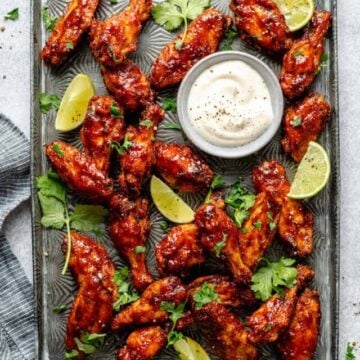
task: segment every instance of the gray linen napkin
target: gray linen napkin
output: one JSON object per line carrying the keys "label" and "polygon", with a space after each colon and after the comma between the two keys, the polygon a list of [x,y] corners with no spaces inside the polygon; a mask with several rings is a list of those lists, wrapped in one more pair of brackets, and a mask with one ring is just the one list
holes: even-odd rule
{"label": "gray linen napkin", "polygon": [[30,195],[30,174],[29,170],[30,158],[30,145],[27,139],[16,126],[11,123],[9,119],[0,114],[0,360],[33,360],[35,356],[35,331],[34,308],[33,290],[18,260],[11,250],[9,244],[3,235],[2,228],[6,216]]}

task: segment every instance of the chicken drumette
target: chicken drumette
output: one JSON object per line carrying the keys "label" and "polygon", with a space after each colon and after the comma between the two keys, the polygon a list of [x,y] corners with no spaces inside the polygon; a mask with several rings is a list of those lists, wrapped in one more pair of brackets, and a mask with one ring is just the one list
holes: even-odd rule
{"label": "chicken drumette", "polygon": [[248,318],[247,325],[250,329],[249,338],[253,344],[273,342],[277,340],[279,336],[289,325],[292,319],[298,298],[298,294],[304,287],[306,283],[314,277],[314,272],[309,266],[298,265],[297,270],[296,283],[292,288],[286,289],[284,294],[275,294]]}
{"label": "chicken drumette", "polygon": [[235,24],[241,39],[251,45],[254,45],[263,49],[271,53],[283,53],[290,48],[293,40],[290,32],[286,24],[284,16],[274,1],[270,0],[231,0],[230,8],[235,14]]}
{"label": "chicken drumette", "polygon": [[316,349],[320,331],[320,325],[321,311],[320,307],[319,294],[317,291],[306,289],[302,295],[300,296],[296,306],[295,313],[289,327],[281,336],[277,346],[281,359],[286,360],[311,360]]}
{"label": "chicken drumette", "polygon": [[177,45],[178,41],[181,41],[183,34],[181,34],[175,39],[163,48],[160,54],[153,64],[151,72],[151,84],[157,89],[162,89],[177,85],[179,84],[186,74],[194,64],[206,56],[216,51],[225,31],[229,28],[231,21],[230,17],[227,16],[215,9],[211,8],[204,11],[190,23],[183,43],[180,48]]}
{"label": "chicken drumette", "polygon": [[[74,276],[79,288],[69,314],[66,331],[66,347],[71,350],[76,348],[75,337],[82,341],[82,333],[104,333],[111,325],[113,310],[112,306],[118,296],[118,290],[113,281],[115,271],[115,267],[105,248],[88,237],[73,231],[71,234],[71,253],[69,266]],[[62,247],[65,254],[67,250],[67,238],[65,238]]]}
{"label": "chicken drumette", "polygon": [[326,34],[330,26],[331,20],[331,13],[327,11],[315,11],[311,22],[311,26],[305,30],[304,35],[299,39],[295,41],[290,49],[284,57],[280,77],[280,81],[283,92],[285,96],[291,99],[301,96],[313,81],[320,68],[322,55],[324,51],[324,43]]}
{"label": "chicken drumette", "polygon": [[115,194],[110,201],[110,211],[108,231],[111,238],[115,246],[121,255],[129,262],[131,271],[131,276],[134,287],[139,290],[143,290],[154,281],[147,268],[145,252],[136,251],[137,247],[145,247],[148,236],[151,228],[149,216],[149,204],[147,199],[141,198],[132,201],[122,194]]}
{"label": "chicken drumette", "polygon": [[123,62],[127,55],[135,51],[137,47],[138,36],[142,28],[143,23],[149,18],[152,5],[152,0],[130,0],[129,6],[121,12],[112,16],[104,21],[98,20],[93,20],[90,30],[90,46],[94,56],[100,64],[109,67],[115,67]]}
{"label": "chicken drumette", "polygon": [[266,161],[253,170],[253,181],[256,189],[260,192],[267,192],[275,203],[281,208],[278,224],[278,232],[283,242],[291,249],[294,254],[301,257],[305,257],[312,253],[313,247],[313,215],[303,207],[299,201],[288,198],[287,195],[290,189],[290,184],[287,178],[285,169],[281,164],[276,161]]}
{"label": "chicken drumette", "polygon": [[331,108],[329,103],[318,93],[312,93],[306,97],[300,102],[287,108],[284,119],[284,137],[281,142],[285,152],[292,157],[295,162],[300,162],[307,150],[310,141],[315,141],[324,129],[327,121],[331,115]]}
{"label": "chicken drumette", "polygon": [[46,154],[52,166],[57,172],[62,180],[75,192],[79,195],[98,203],[105,202],[109,200],[113,192],[113,182],[105,173],[98,169],[96,162],[89,156],[83,153],[73,146],[62,141],[56,141],[46,145]]}
{"label": "chicken drumette", "polygon": [[195,222],[199,229],[201,245],[210,253],[215,255],[226,262],[227,266],[233,277],[235,282],[241,284],[245,284],[249,282],[251,277],[251,272],[244,262],[238,245],[239,239],[239,229],[228,216],[225,210],[225,204],[219,192],[215,192],[212,196],[209,202],[199,207],[195,215]]}
{"label": "chicken drumette", "polygon": [[48,65],[59,65],[64,62],[69,55],[78,45],[82,36],[89,28],[93,19],[94,14],[99,4],[99,0],[71,0],[68,4],[64,12],[64,14],[57,22],[54,29],[50,35],[41,53],[41,57]]}
{"label": "chicken drumette", "polygon": [[214,176],[213,172],[202,158],[194,151],[189,147],[185,145],[175,144],[168,144],[161,142],[155,142],[154,148],[155,154],[155,169],[160,176],[172,187],[184,192],[196,192],[209,187],[212,181]]}
{"label": "chicken drumette", "polygon": [[119,178],[120,190],[130,196],[139,196],[143,184],[149,176],[154,162],[154,151],[153,144],[157,129],[158,124],[162,121],[164,115],[164,111],[158,104],[149,104],[141,115],[141,119],[137,127],[133,126],[128,127],[125,135],[126,139],[130,144],[125,154],[121,155],[120,161],[121,171]]}
{"label": "chicken drumette", "polygon": [[[85,120],[80,133],[81,140],[84,146],[86,154],[93,159],[98,169],[107,174],[109,169],[111,151],[110,146],[112,142],[120,142],[123,140],[125,131],[125,123],[123,117],[123,108],[110,96],[94,96],[90,101]],[[115,109],[117,110],[112,112],[111,109]]]}

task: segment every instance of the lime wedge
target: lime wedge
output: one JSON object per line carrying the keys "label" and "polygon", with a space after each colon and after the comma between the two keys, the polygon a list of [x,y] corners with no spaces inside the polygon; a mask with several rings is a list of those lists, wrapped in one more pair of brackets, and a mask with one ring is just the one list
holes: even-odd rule
{"label": "lime wedge", "polygon": [[313,15],[314,9],[314,0],[274,0],[285,17],[286,23],[290,31],[294,32],[302,28],[309,22]]}
{"label": "lime wedge", "polygon": [[165,184],[165,183],[155,176],[152,176],[150,184],[150,192],[155,205],[162,215],[172,222],[181,224],[186,223],[192,222],[194,219],[194,212],[179,196],[174,193],[172,189]]}
{"label": "lime wedge", "polygon": [[326,185],[330,177],[331,165],[327,154],[324,148],[319,144],[315,142],[310,142],[307,151],[299,165],[289,192],[288,197],[295,199],[307,199],[319,193]]}
{"label": "lime wedge", "polygon": [[188,337],[185,337],[185,338],[177,341],[174,345],[174,347],[179,356],[180,360],[210,360],[209,356],[200,344]]}
{"label": "lime wedge", "polygon": [[55,122],[55,128],[56,130],[65,132],[73,130],[83,123],[85,118],[88,105],[90,100],[94,94],[94,87],[91,78],[84,74],[78,74],[71,82],[66,91],[62,99]]}

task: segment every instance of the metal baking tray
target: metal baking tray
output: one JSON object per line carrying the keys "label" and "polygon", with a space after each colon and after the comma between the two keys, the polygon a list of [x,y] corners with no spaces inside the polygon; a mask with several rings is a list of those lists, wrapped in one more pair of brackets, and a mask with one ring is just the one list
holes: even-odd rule
{"label": "metal baking tray", "polygon": [[[40,225],[41,213],[36,194],[35,178],[49,169],[43,150],[43,145],[56,139],[61,139],[81,147],[78,130],[65,134],[56,132],[54,126],[56,112],[52,111],[45,115],[41,114],[38,101],[38,94],[42,92],[55,93],[62,96],[71,79],[79,72],[87,73],[92,77],[98,94],[106,93],[97,63],[92,56],[85,38],[81,46],[65,64],[56,70],[45,67],[40,60],[39,53],[48,35],[42,25],[41,16],[42,7],[47,5],[51,14],[60,15],[66,4],[67,0],[32,1],[32,112],[31,116],[32,170],[32,194],[34,273],[34,284],[36,299],[37,327],[37,359],[63,359],[65,330],[68,311],[61,315],[54,314],[51,309],[58,304],[70,305],[77,288],[69,271],[65,276],[60,276],[64,258],[59,246],[64,235],[62,231],[42,229]],[[315,268],[316,276],[311,285],[320,291],[322,308],[321,333],[315,359],[338,359],[338,347],[339,239],[339,147],[339,135],[337,61],[337,8],[336,0],[316,0],[318,8],[330,10],[333,14],[333,25],[328,35],[325,51],[329,54],[330,60],[328,67],[323,68],[313,87],[329,100],[334,110],[332,118],[319,140],[326,148],[331,158],[332,172],[330,184],[322,193],[305,204],[315,215],[315,251],[306,261]],[[294,174],[295,166],[282,152],[279,141],[281,136],[280,130],[271,143],[255,155],[245,160],[226,160],[205,155],[206,159],[214,170],[224,176],[228,184],[240,175],[244,178],[247,185],[251,188],[250,172],[253,166],[260,161],[273,158],[277,159],[286,166],[290,180]],[[164,45],[175,36],[156,25],[153,21],[149,20],[141,34],[137,51],[131,57],[148,74],[152,62]],[[164,235],[159,227],[162,217],[152,205],[151,212],[152,230],[150,235],[148,261],[151,271],[156,275],[154,250],[154,246]],[[93,359],[114,359],[114,353],[124,339],[111,334],[100,350],[89,358]],[[127,1],[121,0],[115,5],[110,5],[110,1],[102,0],[96,16],[103,19],[126,7]],[[274,61],[237,40],[233,46],[234,50],[244,50],[264,60],[277,74],[280,69],[280,64]],[[159,129],[157,138],[167,142],[184,142],[181,132],[164,129],[162,124]],[[108,237],[104,236],[97,240],[104,244],[118,266],[122,263]],[[212,6],[230,14],[228,7],[229,0],[212,0]],[[201,194],[183,196],[195,208],[200,202],[202,198]],[[279,256],[283,251],[276,241],[267,255],[271,256]],[[264,359],[276,359],[271,347],[264,347],[262,351]],[[158,359],[176,359],[175,353],[167,349],[162,352]],[[179,121],[175,115],[168,113],[163,123]],[[159,102],[170,92],[161,92],[158,98]],[[191,336],[203,343],[195,331]]]}

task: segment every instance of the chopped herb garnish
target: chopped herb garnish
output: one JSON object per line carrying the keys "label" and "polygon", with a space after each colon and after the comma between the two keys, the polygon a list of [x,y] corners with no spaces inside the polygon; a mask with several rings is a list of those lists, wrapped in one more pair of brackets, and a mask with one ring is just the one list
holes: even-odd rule
{"label": "chopped herb garnish", "polygon": [[354,344],[349,343],[347,344],[346,355],[345,360],[356,360],[356,357],[354,353],[355,348]]}
{"label": "chopped herb garnish", "polygon": [[267,217],[269,221],[269,227],[271,231],[275,230],[276,226],[277,226],[273,218],[272,213],[268,211],[269,212],[266,212]]}
{"label": "chopped herb garnish", "polygon": [[194,294],[193,299],[194,300],[196,304],[195,306],[196,310],[197,310],[201,309],[204,305],[214,301],[220,302],[218,295],[215,291],[213,285],[210,285],[206,282],[202,284],[201,288],[198,292]]}
{"label": "chopped herb garnish", "polygon": [[153,122],[151,120],[147,119],[140,121],[139,124],[141,126],[148,128],[148,129],[152,127],[153,126]]}
{"label": "chopped herb garnish", "polygon": [[177,110],[177,106],[176,99],[172,97],[165,97],[163,101],[162,106],[165,111],[169,111],[176,114]]}
{"label": "chopped herb garnish", "polygon": [[64,313],[67,309],[66,305],[62,304],[62,305],[57,306],[52,309],[53,312],[57,314],[59,314]]}
{"label": "chopped herb garnish", "polygon": [[291,126],[295,128],[295,127],[299,127],[301,125],[302,121],[302,117],[300,116],[296,116],[291,122]]}
{"label": "chopped herb garnish", "polygon": [[79,351],[78,351],[74,349],[75,350],[73,350],[69,352],[65,352],[65,359],[72,359],[76,358],[80,355]]}
{"label": "chopped herb garnish", "polygon": [[182,129],[180,125],[176,123],[168,122],[169,123],[165,123],[163,126],[164,129],[170,129],[180,131],[182,131]]}
{"label": "chopped herb garnish", "polygon": [[125,135],[125,137],[122,144],[121,144],[118,142],[112,142],[110,145],[110,147],[116,150],[119,155],[124,155],[127,151],[132,145],[133,144],[132,142],[128,140],[127,135]]}
{"label": "chopped herb garnish", "polygon": [[258,220],[253,224],[255,228],[259,230],[260,228],[261,230],[262,225],[262,221],[260,220]]}
{"label": "chopped herb garnish", "polygon": [[4,17],[5,20],[10,20],[14,21],[18,19],[19,17],[19,8],[14,8],[14,9],[8,12]]}
{"label": "chopped herb garnish", "polygon": [[216,174],[213,179],[212,183],[211,183],[209,191],[204,201],[204,203],[208,203],[210,201],[211,197],[212,194],[214,190],[223,186],[224,184],[224,182],[221,176],[217,174]]}
{"label": "chopped herb garnish", "polygon": [[74,45],[73,42],[70,41],[66,43],[66,47],[69,49],[74,49]]}
{"label": "chopped herb garnish", "polygon": [[47,7],[43,7],[42,12],[42,17],[44,25],[47,31],[53,31],[54,28],[58,20],[58,17],[49,15],[48,9]]}
{"label": "chopped herb garnish", "polygon": [[110,45],[108,45],[108,48],[110,52],[112,60],[116,63],[116,61],[117,63],[119,59],[117,57],[112,46]]}
{"label": "chopped herb garnish", "polygon": [[142,246],[136,246],[135,249],[135,253],[138,254],[145,253],[146,251],[146,247]]}
{"label": "chopped herb garnish", "polygon": [[114,277],[114,281],[113,279],[114,284],[118,286],[118,298],[113,304],[113,309],[116,311],[120,311],[121,306],[135,301],[139,298],[139,296],[136,291],[130,292],[129,287],[130,289],[129,274],[129,270],[127,267],[123,267],[115,272]]}
{"label": "chopped herb garnish", "polygon": [[321,56],[320,60],[320,64],[317,70],[317,74],[318,73],[321,71],[323,67],[327,67],[328,65],[327,63],[329,59],[329,55],[327,53],[323,53]]}
{"label": "chopped herb garnish", "polygon": [[40,111],[43,113],[48,113],[53,106],[57,111],[60,105],[60,99],[56,94],[52,94],[48,95],[45,93],[41,93],[39,95]]}
{"label": "chopped herb garnish", "polygon": [[217,245],[214,246],[215,256],[219,258],[222,250],[226,245],[226,240],[228,236],[228,234],[223,234],[223,236],[222,240],[215,244]]}
{"label": "chopped herb garnish", "polygon": [[123,117],[123,113],[120,109],[116,104],[117,103],[112,103],[110,107],[110,113],[111,113],[113,117],[119,118]]}
{"label": "chopped herb garnish", "polygon": [[165,221],[160,224],[161,229],[165,232],[168,232],[169,230],[169,223]]}
{"label": "chopped herb garnish", "polygon": [[293,53],[293,57],[296,58],[303,56],[303,55],[302,51],[296,51]]}
{"label": "chopped herb garnish", "polygon": [[62,157],[63,155],[63,153],[58,144],[53,144],[53,149],[59,157]]}
{"label": "chopped herb garnish", "polygon": [[110,0],[110,4],[113,5],[118,3],[118,0]]}
{"label": "chopped herb garnish", "polygon": [[222,51],[229,50],[233,50],[232,46],[233,42],[237,36],[238,35],[237,31],[235,27],[231,27],[225,34],[225,38],[226,40],[224,44],[221,48],[220,50]]}
{"label": "chopped herb garnish", "polygon": [[77,346],[78,350],[86,354],[90,354],[94,353],[97,349],[103,345],[106,334],[101,334],[84,332],[81,337],[83,341],[81,341],[77,338],[74,339],[75,342]]}

